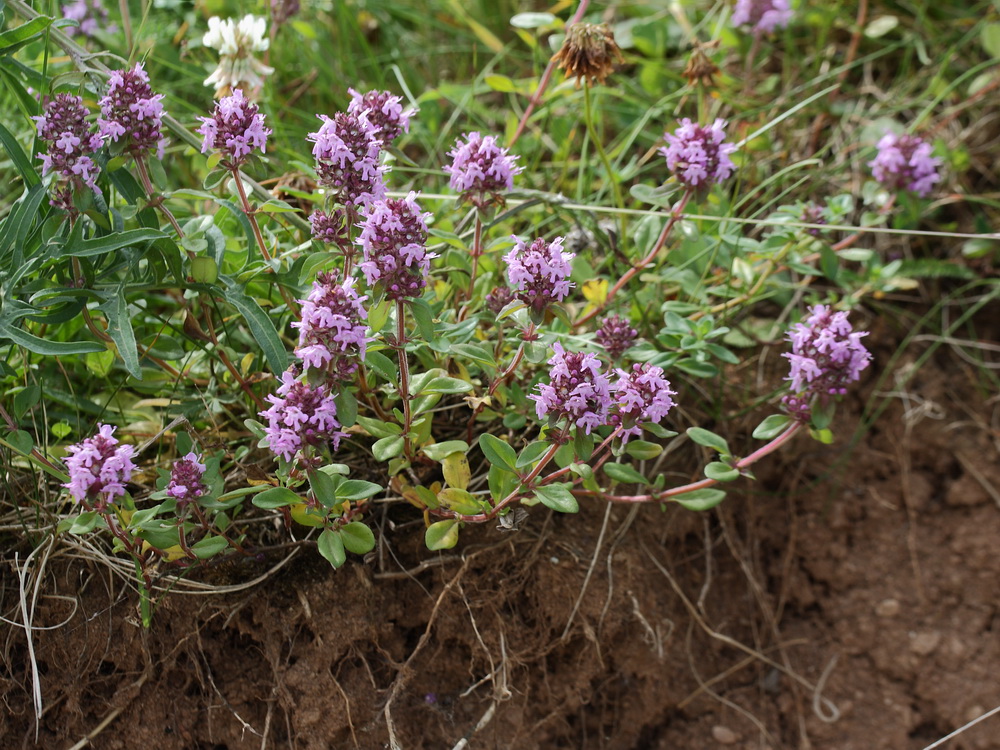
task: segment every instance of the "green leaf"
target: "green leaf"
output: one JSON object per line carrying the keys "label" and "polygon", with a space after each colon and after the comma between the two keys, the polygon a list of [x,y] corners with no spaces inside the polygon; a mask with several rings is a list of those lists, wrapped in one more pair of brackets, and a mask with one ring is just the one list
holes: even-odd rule
{"label": "green leaf", "polygon": [[786,415],[779,414],[769,416],[756,427],[752,434],[753,438],[767,440],[775,437],[785,430],[792,421],[790,417]]}
{"label": "green leaf", "polygon": [[14,416],[18,419],[22,418],[30,409],[38,403],[41,395],[41,388],[37,385],[30,385],[19,391],[13,398],[13,404]]}
{"label": "green leaf", "polygon": [[18,173],[26,185],[30,187],[40,184],[40,178],[32,166],[31,161],[14,136],[4,125],[0,123],[0,142],[10,157]]}
{"label": "green leaf", "polygon": [[725,496],[725,491],[717,489],[701,489],[675,496],[671,499],[689,510],[696,511],[702,511],[710,509],[721,503]]}
{"label": "green leaf", "polygon": [[993,58],[1000,58],[1000,23],[987,23],[982,27],[980,40],[983,47],[988,54]]}
{"label": "green leaf", "polygon": [[517,469],[524,469],[532,465],[541,458],[551,445],[542,441],[536,441],[526,446],[517,457],[516,466]]}
{"label": "green leaf", "polygon": [[460,522],[453,519],[449,519],[436,522],[430,525],[425,532],[425,543],[428,549],[432,551],[438,551],[455,547],[458,541],[459,536]]}
{"label": "green leaf", "polygon": [[503,440],[491,434],[484,433],[479,436],[479,445],[490,464],[517,474],[518,459],[515,450]]}
{"label": "green leaf", "polygon": [[256,506],[263,509],[271,510],[291,505],[302,502],[302,498],[298,495],[287,488],[279,487],[266,490],[253,498],[252,503]]}
{"label": "green leaf", "polygon": [[711,462],[705,468],[704,472],[707,478],[722,482],[728,482],[739,478],[740,474],[739,470],[723,462]]}
{"label": "green leaf", "polygon": [[6,338],[36,354],[55,357],[107,351],[103,343],[97,342],[80,341],[76,342],[58,342],[40,338],[12,325],[0,324],[0,338]]}
{"label": "green leaf", "polygon": [[148,228],[142,228],[113,233],[105,236],[81,241],[66,247],[60,253],[65,256],[78,257],[86,257],[102,255],[124,247],[132,246],[168,237],[159,230]]}
{"label": "green leaf", "polygon": [[350,522],[341,528],[339,532],[342,538],[343,545],[349,551],[356,554],[362,555],[367,553],[374,549],[376,541],[373,533],[370,528],[360,522]]}
{"label": "green leaf", "polygon": [[420,391],[413,395],[426,394],[453,394],[469,392],[473,390],[472,384],[460,379],[448,377],[434,377],[424,384]]}
{"label": "green leaf", "polygon": [[367,353],[365,361],[367,366],[388,381],[394,383],[398,380],[399,374],[397,365],[389,358],[380,352],[371,351]]}
{"label": "green leaf", "polygon": [[374,457],[379,461],[386,461],[401,454],[404,447],[404,438],[400,435],[383,438],[374,443],[372,448]]}
{"label": "green leaf", "polygon": [[546,12],[523,12],[517,14],[510,19],[510,24],[516,28],[527,29],[534,29],[553,25],[558,23],[558,19],[553,14]]}
{"label": "green leaf", "polygon": [[245,294],[243,290],[231,279],[227,277],[222,277],[227,286],[224,296],[227,302],[237,309],[246,321],[254,338],[261,347],[270,368],[276,373],[284,372],[288,365],[288,356],[275,327],[271,317],[267,315],[256,301]]}
{"label": "green leaf", "polygon": [[451,454],[458,453],[467,453],[469,449],[469,445],[464,441],[460,440],[452,440],[440,443],[436,443],[425,446],[422,449],[423,453],[429,458],[435,461],[441,461]]}
{"label": "green leaf", "polygon": [[336,498],[341,502],[347,500],[355,501],[371,497],[379,493],[383,488],[377,484],[363,480],[344,480],[336,489]]}
{"label": "green leaf", "polygon": [[425,342],[433,342],[436,338],[436,330],[433,321],[433,315],[430,307],[426,300],[420,298],[416,298],[411,301],[410,308],[421,336]]}
{"label": "green leaf", "polygon": [[111,337],[123,362],[126,370],[130,375],[138,380],[142,380],[142,375],[134,332],[132,327],[123,285],[98,307],[106,315],[108,326],[108,333]]}
{"label": "green leaf", "polygon": [[657,457],[661,454],[663,449],[661,445],[643,440],[630,440],[625,447],[625,453],[640,460],[646,460]]}
{"label": "green leaf", "polygon": [[54,21],[53,17],[39,16],[30,21],[0,34],[0,53],[8,54],[37,36],[41,35]]}
{"label": "green leaf", "polygon": [[508,93],[515,92],[517,88],[513,81],[507,76],[493,74],[495,75],[489,75],[484,78],[484,82],[492,89],[499,92]]}
{"label": "green leaf", "polygon": [[357,424],[364,428],[370,435],[376,438],[383,438],[400,435],[402,431],[401,427],[394,423],[389,423],[373,418],[359,416],[356,418]]}
{"label": "green leaf", "polygon": [[330,529],[325,529],[320,535],[317,541],[317,546],[320,553],[334,568],[338,568],[346,562],[346,557],[344,541],[339,533]]}
{"label": "green leaf", "polygon": [[563,483],[535,488],[534,492],[535,496],[547,507],[558,512],[567,513],[575,513],[579,511],[579,507],[576,499],[569,490],[569,485]]}
{"label": "green leaf", "polygon": [[228,542],[223,536],[207,536],[190,547],[191,551],[200,559],[207,559],[212,557],[228,547]]}
{"label": "green leaf", "polygon": [[451,352],[458,358],[460,357],[476,363],[481,366],[496,367],[497,364],[491,352],[485,347],[479,344],[467,343],[465,344],[455,344],[451,346]]}
{"label": "green leaf", "polygon": [[518,487],[519,481],[517,476],[497,465],[491,465],[488,474],[488,485],[490,492],[492,498],[497,501],[502,500]]}
{"label": "green leaf", "polygon": [[330,475],[321,471],[309,471],[308,478],[312,492],[318,502],[326,508],[331,508],[338,504],[339,500],[337,493],[337,486]]}
{"label": "green leaf", "polygon": [[608,463],[603,466],[604,473],[612,479],[618,482],[626,484],[633,484],[648,485],[650,481],[632,467],[626,464]]}
{"label": "green leaf", "polygon": [[713,449],[725,456],[731,455],[728,445],[724,438],[714,433],[699,427],[692,427],[687,429],[687,434],[693,442]]}
{"label": "green leaf", "polygon": [[344,430],[356,424],[357,419],[358,405],[356,398],[352,392],[345,387],[335,398],[336,412],[337,418]]}
{"label": "green leaf", "polygon": [[76,535],[80,535],[88,533],[96,526],[100,519],[99,514],[95,511],[87,511],[82,513],[72,521],[68,528],[69,533]]}
{"label": "green leaf", "polygon": [[380,332],[388,320],[391,304],[389,300],[383,300],[383,301],[371,307],[368,312],[367,323],[372,333],[376,333]]}
{"label": "green leaf", "polygon": [[16,451],[22,455],[26,456],[30,455],[34,445],[33,439],[28,432],[21,430],[15,430],[7,433],[6,442]]}

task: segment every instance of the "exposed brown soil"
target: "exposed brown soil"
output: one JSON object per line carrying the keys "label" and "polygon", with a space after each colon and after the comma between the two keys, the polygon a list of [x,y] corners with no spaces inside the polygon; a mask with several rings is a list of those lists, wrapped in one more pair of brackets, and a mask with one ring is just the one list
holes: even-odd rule
{"label": "exposed brown soil", "polygon": [[[65,624],[33,635],[44,709],[37,736],[24,631],[5,625],[0,748],[68,748],[113,716],[92,741],[99,750],[146,748],[389,748],[388,716],[400,748],[594,748],[666,750],[676,748],[920,749],[1000,703],[1000,482],[998,400],[978,387],[970,368],[944,348],[902,389],[889,378],[874,395],[879,367],[871,368],[866,388],[842,408],[834,446],[802,439],[758,467],[756,484],[741,483],[719,510],[699,516],[678,508],[589,506],[574,518],[534,509],[520,532],[467,528],[458,549],[438,557],[421,549],[417,525],[383,531],[390,548],[336,572],[309,549],[261,585],[226,596],[170,595],[147,634],[137,623],[135,594],[99,566],[52,553],[33,622],[39,627]],[[970,730],[946,746],[950,750],[1000,748],[999,716]],[[889,405],[852,451],[849,441],[864,403],[880,404],[894,388]],[[4,569],[3,615],[17,620],[17,577]],[[223,570],[227,583],[253,578],[260,569]],[[898,374],[921,353],[916,345],[895,366]],[[883,369],[892,352],[888,342],[876,351]],[[878,330],[872,339],[887,342],[894,337]]]}

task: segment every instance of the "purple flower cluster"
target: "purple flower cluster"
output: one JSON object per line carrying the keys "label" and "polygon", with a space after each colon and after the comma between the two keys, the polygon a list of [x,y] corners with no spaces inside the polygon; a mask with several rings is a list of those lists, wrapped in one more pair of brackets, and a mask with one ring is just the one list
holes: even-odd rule
{"label": "purple flower cluster", "polygon": [[130,479],[136,468],[132,461],[135,449],[130,445],[122,445],[113,435],[116,427],[98,424],[98,434],[66,449],[68,454],[65,460],[70,479],[64,486],[77,501],[93,501],[95,508],[102,510],[116,498],[125,495],[125,485]]}
{"label": "purple flower cluster", "polygon": [[616,314],[603,318],[595,336],[597,343],[605,349],[613,360],[618,358],[627,350],[633,346],[638,335],[638,331],[632,327],[629,321]]}
{"label": "purple flower cluster", "polygon": [[214,149],[220,150],[232,166],[237,167],[245,161],[255,148],[265,152],[267,139],[272,131],[264,126],[265,116],[259,112],[258,106],[248,100],[240,89],[236,89],[231,96],[225,97],[216,103],[213,117],[198,117],[203,125],[196,131],[203,136],[202,154]]}
{"label": "purple flower cluster", "polygon": [[550,384],[538,384],[539,393],[528,396],[536,402],[536,412],[539,420],[547,416],[554,422],[564,417],[588,434],[594,429],[608,423],[608,413],[612,403],[609,378],[601,372],[602,364],[596,356],[590,353],[566,352],[558,342],[553,347],[555,354],[548,362],[551,366],[549,374]]}
{"label": "purple flower cluster", "polygon": [[[800,221],[807,224],[819,224],[823,225],[827,224],[826,216],[823,207],[813,202],[809,202],[803,208],[800,217]],[[815,228],[806,228],[805,232],[815,237],[819,236],[822,230]]]}
{"label": "purple flower cluster", "polygon": [[792,344],[792,353],[785,353],[791,364],[789,377],[791,393],[783,398],[782,403],[791,416],[800,421],[809,422],[813,397],[818,395],[822,398],[845,394],[849,383],[857,381],[872,358],[860,341],[868,332],[854,332],[845,312],[832,313],[826,305],[816,305],[810,309],[810,313],[804,322],[795,324],[789,331],[788,339]]}
{"label": "purple flower cluster", "polygon": [[396,138],[403,132],[409,132],[409,122],[414,113],[412,109],[403,110],[400,97],[392,95],[390,92],[373,90],[363,94],[353,89],[349,89],[352,99],[348,107],[348,113],[357,116],[367,112],[368,120],[374,127],[376,136],[385,143],[390,142]]}
{"label": "purple flower cluster", "polygon": [[312,152],[316,160],[316,169],[320,183],[333,191],[341,204],[348,206],[359,206],[367,208],[372,202],[384,199],[386,191],[384,180],[385,167],[380,164],[381,142],[367,112],[355,113],[338,113],[332,118],[318,114],[323,123],[319,130],[308,135],[307,139],[314,143]]}
{"label": "purple flower cluster", "polygon": [[337,209],[329,214],[321,210],[313,211],[309,216],[312,237],[321,242],[329,244],[335,244],[342,247],[347,247],[349,243],[349,234],[346,216],[346,212],[342,209]]}
{"label": "purple flower cluster", "polygon": [[487,308],[496,315],[497,315],[509,304],[514,300],[514,292],[508,286],[501,284],[490,291],[486,296],[484,301]]}
{"label": "purple flower cluster", "polygon": [[116,24],[108,24],[109,13],[103,4],[102,0],[75,0],[71,3],[62,6],[62,13],[64,18],[70,20],[79,22],[77,27],[69,26],[63,28],[64,32],[71,37],[79,33],[92,38],[102,26],[107,33],[114,33],[117,29]]}
{"label": "purple flower cluster", "polygon": [[527,248],[522,240],[513,235],[516,245],[503,259],[508,265],[507,274],[510,284],[516,291],[516,297],[527,304],[534,311],[541,312],[551,303],[559,301],[565,298],[574,285],[569,279],[572,270],[570,262],[576,255],[564,251],[562,246],[563,238],[556,238],[550,243],[541,238],[535,240]]}
{"label": "purple flower cluster", "polygon": [[325,385],[311,386],[299,380],[291,370],[282,373],[282,384],[275,393],[266,397],[273,405],[268,409],[259,413],[268,423],[265,432],[271,451],[290,463],[297,453],[309,446],[318,447],[332,444],[335,451],[345,434],[339,430],[334,397],[329,394]]}
{"label": "purple flower cluster", "polygon": [[470,132],[457,141],[449,154],[453,160],[451,165],[444,167],[444,171],[450,174],[450,187],[463,195],[462,199],[481,209],[490,204],[502,204],[503,200],[499,193],[512,189],[514,176],[524,170],[515,164],[519,156],[508,154],[508,150],[499,146],[495,136],[482,136],[477,132]]}
{"label": "purple flower cluster", "polygon": [[165,141],[162,135],[162,94],[154,94],[149,84],[149,79],[141,63],[137,63],[132,70],[113,71],[110,75],[108,92],[100,101],[102,116],[97,120],[100,133],[107,139],[117,142],[121,139],[124,143],[123,150],[135,156],[155,148],[158,158],[162,159]]}
{"label": "purple flower cluster", "polygon": [[202,480],[206,467],[201,461],[202,457],[194,452],[189,452],[186,456],[176,461],[172,467],[170,479],[165,493],[179,502],[187,502],[198,498],[206,494],[207,489]]}
{"label": "purple flower cluster", "polygon": [[350,278],[341,284],[334,273],[319,273],[306,300],[301,300],[301,322],[293,322],[292,326],[299,329],[299,340],[295,353],[308,368],[324,369],[337,380],[347,380],[357,370],[358,362],[364,359],[367,341],[365,319],[367,314],[362,304],[366,297],[359,297],[354,288],[354,279]]}
{"label": "purple flower cluster", "polygon": [[789,0],[737,0],[732,17],[732,22],[735,27],[750,26],[755,35],[769,34],[788,25],[794,13],[790,8]]}
{"label": "purple flower cluster", "polygon": [[90,132],[90,125],[85,121],[88,113],[81,97],[61,93],[45,105],[44,114],[34,117],[39,138],[47,144],[48,152],[39,154],[43,164],[43,174],[54,172],[65,180],[65,184],[55,189],[52,204],[68,211],[73,211],[73,192],[84,187],[96,190],[95,181],[99,168],[89,155],[102,146],[103,140],[99,134]]}
{"label": "purple flower cluster", "polygon": [[910,190],[923,198],[940,179],[938,168],[941,162],[939,158],[932,156],[932,146],[919,137],[911,135],[899,136],[888,131],[877,144],[878,152],[876,158],[869,163],[875,179],[891,190]]}
{"label": "purple flower cluster", "polygon": [[690,188],[698,188],[710,183],[720,183],[732,174],[734,167],[729,155],[736,150],[736,146],[725,142],[725,121],[717,118],[711,126],[705,127],[693,124],[689,118],[682,118],[680,127],[672,134],[664,134],[668,145],[659,150],[666,158],[668,167],[682,184]]}
{"label": "purple flower cluster", "polygon": [[426,220],[431,214],[422,212],[414,199],[416,195],[412,192],[403,200],[392,199],[373,203],[361,226],[361,232],[358,241],[364,251],[364,259],[360,266],[370,287],[380,283],[388,299],[395,300],[419,296],[426,285],[426,278],[430,270],[430,260],[438,256],[426,250],[427,229]]}
{"label": "purple flower cluster", "polygon": [[622,427],[622,441],[627,442],[630,437],[641,435],[641,426],[646,423],[659,423],[675,404],[672,398],[677,393],[671,389],[669,381],[664,378],[662,368],[646,363],[633,365],[631,371],[617,370],[619,378],[614,387],[613,400],[616,410],[611,416],[610,423]]}

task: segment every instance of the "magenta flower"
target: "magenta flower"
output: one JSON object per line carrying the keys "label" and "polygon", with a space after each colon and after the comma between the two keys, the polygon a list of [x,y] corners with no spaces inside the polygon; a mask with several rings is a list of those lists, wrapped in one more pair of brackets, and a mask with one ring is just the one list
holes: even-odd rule
{"label": "magenta flower", "polygon": [[43,174],[56,173],[61,184],[53,191],[52,205],[74,213],[73,194],[86,188],[99,192],[95,182],[100,169],[89,155],[102,147],[103,139],[99,134],[91,132],[86,119],[88,112],[81,97],[61,93],[46,104],[42,115],[34,117],[39,138],[48,145],[48,152],[38,154],[43,164]]}
{"label": "magenta flower", "polygon": [[198,498],[206,494],[207,489],[202,480],[206,467],[201,461],[201,456],[193,452],[189,452],[186,456],[176,461],[171,470],[171,476],[165,493],[179,502],[187,502]]}
{"label": "magenta flower", "polygon": [[389,299],[394,300],[419,296],[426,285],[430,267],[430,260],[438,256],[426,250],[427,229],[426,220],[432,214],[421,212],[415,200],[415,195],[412,191],[404,200],[391,199],[373,203],[361,226],[361,231],[358,241],[364,252],[364,259],[360,266],[370,287],[380,284]]}
{"label": "magenta flower", "polygon": [[547,415],[553,424],[564,417],[588,434],[594,429],[608,423],[608,413],[612,402],[608,377],[601,372],[602,365],[599,359],[591,353],[566,352],[558,342],[553,347],[555,354],[548,362],[551,366],[549,374],[550,384],[538,384],[539,393],[528,396],[536,402],[536,414],[540,420]]}
{"label": "magenta flower", "polygon": [[401,97],[392,95],[390,92],[373,90],[362,94],[352,88],[348,90],[352,97],[347,113],[359,116],[366,111],[369,120],[373,126],[377,137],[385,143],[391,142],[403,132],[409,132],[409,122],[416,110],[410,109],[403,110]]}
{"label": "magenta flower", "polygon": [[367,341],[365,320],[368,315],[362,304],[367,297],[359,297],[354,289],[354,279],[350,278],[340,285],[335,274],[320,272],[307,299],[301,301],[301,322],[293,322],[292,326],[299,329],[299,340],[295,353],[307,367],[327,370],[336,380],[347,380],[357,369],[358,363],[364,359]]}
{"label": "magenta flower", "polygon": [[165,141],[162,135],[162,94],[154,94],[149,84],[149,78],[140,62],[131,70],[113,71],[110,75],[108,92],[100,101],[102,116],[97,120],[100,133],[104,138],[115,142],[122,141],[124,151],[136,156],[156,148],[157,158],[162,159]]}
{"label": "magenta flower", "polygon": [[79,33],[89,37],[94,37],[98,30],[102,28],[108,33],[114,33],[117,29],[116,24],[108,24],[109,13],[100,0],[76,0],[61,7],[63,18],[79,22],[77,27],[67,26],[62,29],[70,38]]}
{"label": "magenta flower", "polygon": [[630,437],[641,435],[643,424],[660,422],[669,412],[674,405],[673,397],[677,393],[671,389],[671,384],[663,376],[662,368],[646,363],[633,365],[631,371],[617,370],[619,378],[614,387],[613,402],[616,408],[610,419],[610,423],[622,427],[622,441],[627,442]]}
{"label": "magenta flower", "polygon": [[751,26],[754,34],[758,36],[773,33],[776,29],[787,27],[793,15],[788,0],[737,0],[732,17],[732,24],[737,27]]}
{"label": "magenta flower", "polygon": [[63,485],[77,501],[93,502],[95,509],[102,510],[116,498],[125,495],[125,487],[135,470],[133,462],[134,448],[130,445],[122,445],[113,435],[116,427],[100,423],[97,435],[67,448],[68,455],[65,459],[70,481]]}
{"label": "magenta flower", "polygon": [[565,252],[562,247],[563,237],[556,238],[550,243],[541,238],[536,239],[530,246],[526,247],[523,241],[513,235],[516,245],[503,259],[508,265],[507,276],[517,298],[524,302],[537,312],[541,312],[551,303],[561,301],[565,298],[574,285],[569,279],[572,269],[570,263],[576,254]]}
{"label": "magenta flower", "polygon": [[942,160],[933,156],[931,146],[920,138],[912,135],[898,136],[888,131],[877,144],[878,153],[875,159],[869,163],[875,179],[891,190],[910,190],[923,198],[941,178],[937,170]]}
{"label": "magenta flower", "polygon": [[696,125],[687,118],[682,118],[680,127],[672,134],[664,134],[668,145],[659,150],[666,158],[668,167],[682,184],[690,188],[700,188],[712,183],[720,183],[732,174],[734,167],[729,155],[736,150],[736,146],[725,142],[725,120],[717,119],[709,128]]}
{"label": "magenta flower", "polygon": [[504,203],[500,193],[512,190],[514,177],[524,170],[515,164],[519,156],[508,154],[508,150],[499,146],[495,136],[482,136],[477,132],[470,132],[457,141],[449,155],[453,160],[451,165],[444,167],[444,171],[450,174],[450,187],[462,194],[462,199],[481,209],[488,205]]}
{"label": "magenta flower", "polygon": [[242,165],[256,148],[265,153],[267,137],[273,132],[264,126],[265,116],[259,112],[258,106],[247,99],[241,89],[236,89],[231,96],[225,97],[216,103],[213,116],[197,118],[204,124],[196,131],[203,136],[202,154],[217,148],[234,168]]}
{"label": "magenta flower", "polygon": [[288,462],[292,461],[297,453],[311,447],[331,445],[335,451],[345,434],[339,430],[340,424],[337,419],[334,397],[329,394],[325,385],[311,386],[299,380],[290,369],[281,375],[282,384],[275,393],[266,397],[272,406],[259,414],[269,422],[264,432],[271,451]]}
{"label": "magenta flower", "polygon": [[845,312],[832,313],[826,305],[816,305],[809,310],[810,314],[804,322],[792,325],[787,336],[792,345],[792,353],[783,354],[791,363],[789,377],[791,393],[782,399],[783,404],[792,417],[803,422],[809,422],[813,400],[817,396],[824,400],[833,395],[845,395],[849,383],[856,382],[871,360],[871,355],[859,341],[868,332],[854,332]]}
{"label": "magenta flower", "polygon": [[323,123],[318,131],[307,136],[307,140],[314,143],[312,152],[316,160],[316,170],[321,184],[333,191],[341,204],[367,208],[372,202],[384,199],[386,191],[384,180],[385,167],[379,164],[382,148],[375,128],[365,111],[359,114],[339,113],[333,118],[318,114]]}
{"label": "magenta flower", "polygon": [[629,321],[619,315],[615,314],[603,319],[595,335],[596,342],[605,349],[612,360],[616,360],[627,350],[633,346],[638,335],[638,331],[632,327]]}

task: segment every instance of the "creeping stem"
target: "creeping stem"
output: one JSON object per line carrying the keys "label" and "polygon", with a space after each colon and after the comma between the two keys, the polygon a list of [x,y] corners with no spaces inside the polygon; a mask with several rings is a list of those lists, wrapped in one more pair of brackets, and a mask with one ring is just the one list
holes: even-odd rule
{"label": "creeping stem", "polygon": [[396,301],[397,340],[396,345],[399,363],[400,381],[400,395],[403,403],[404,425],[403,423],[404,454],[407,458],[411,458],[411,449],[409,432],[411,427],[412,419],[409,388],[409,371],[405,347],[406,342],[405,321],[405,302],[401,299]]}
{"label": "creeping stem", "polygon": [[637,263],[632,266],[615,284],[609,291],[605,299],[592,310],[575,322],[574,327],[579,327],[599,314],[612,300],[615,296],[630,280],[651,263],[662,248],[676,223],[681,217],[686,206],[693,194],[689,187],[672,209],[667,222],[650,252]]}

